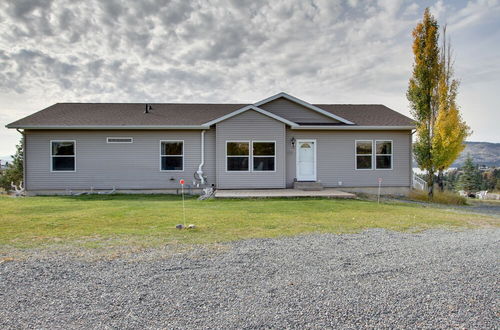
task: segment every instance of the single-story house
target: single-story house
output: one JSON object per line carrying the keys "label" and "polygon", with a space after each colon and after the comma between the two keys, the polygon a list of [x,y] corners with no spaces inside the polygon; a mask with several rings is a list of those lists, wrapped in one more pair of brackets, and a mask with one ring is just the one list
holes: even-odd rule
{"label": "single-story house", "polygon": [[8,125],[24,134],[25,162],[25,188],[28,194],[52,194],[70,191],[107,190],[114,189],[125,192],[175,192],[179,187],[179,180],[183,178],[190,187],[213,187],[217,189],[245,189],[292,188],[298,182],[312,182],[325,187],[332,187],[347,191],[375,192],[381,180],[384,193],[408,193],[412,178],[412,131],[416,128],[413,120],[383,105],[375,104],[311,104],[285,93],[280,93],[253,104],[152,103],[58,103]]}

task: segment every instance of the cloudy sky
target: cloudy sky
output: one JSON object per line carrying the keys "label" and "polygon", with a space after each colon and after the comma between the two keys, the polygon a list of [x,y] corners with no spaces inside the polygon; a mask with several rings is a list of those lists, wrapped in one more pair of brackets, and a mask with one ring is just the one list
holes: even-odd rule
{"label": "cloudy sky", "polygon": [[15,131],[5,129],[3,125],[57,102],[255,102],[282,90],[312,103],[381,103],[408,115],[408,104],[405,94],[412,63],[411,32],[426,6],[430,7],[440,24],[447,24],[455,53],[456,76],[461,79],[459,102],[466,119],[475,132],[469,140],[500,142],[500,0],[442,1],[401,1],[395,0],[359,1],[311,0],[307,1],[181,0],[102,1],[92,0],[71,1],[49,0],[2,0],[0,7],[0,156],[11,154],[20,135]]}

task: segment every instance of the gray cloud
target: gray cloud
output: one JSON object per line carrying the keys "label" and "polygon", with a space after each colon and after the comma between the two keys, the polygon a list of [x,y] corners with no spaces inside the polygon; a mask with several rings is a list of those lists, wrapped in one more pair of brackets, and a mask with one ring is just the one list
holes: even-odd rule
{"label": "gray cloud", "polygon": [[[74,1],[52,0],[11,0],[0,2],[0,99],[5,106],[15,104],[23,114],[52,103],[66,101],[153,101],[157,102],[198,101],[250,102],[283,90],[314,102],[362,102],[385,103],[407,113],[407,104],[404,93],[411,68],[411,30],[427,5],[438,15],[440,22],[449,24],[457,55],[457,76],[463,75],[463,85],[480,85],[483,79],[488,81],[488,88],[499,84],[497,72],[500,60],[493,55],[499,52],[498,22],[493,19],[500,11],[499,1],[411,1],[379,0],[370,2],[349,0],[272,1],[212,0]],[[13,120],[21,115],[0,107],[0,113]],[[460,32],[464,39],[454,38],[453,30]],[[464,107],[473,98],[463,99]]]}

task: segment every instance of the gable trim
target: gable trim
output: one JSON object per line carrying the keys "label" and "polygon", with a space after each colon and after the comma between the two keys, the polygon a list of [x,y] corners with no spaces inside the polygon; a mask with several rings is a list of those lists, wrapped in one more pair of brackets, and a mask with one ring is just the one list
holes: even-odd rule
{"label": "gable trim", "polygon": [[242,113],[247,111],[252,110],[274,119],[288,125],[292,127],[297,127],[299,126],[295,123],[272,113],[257,107],[257,106],[253,105],[249,105],[244,107],[223,116],[206,123],[203,124],[203,126],[210,126],[220,122],[238,115]]}
{"label": "gable trim", "polygon": [[354,125],[346,126],[333,126],[324,125],[320,126],[302,126],[292,127],[292,129],[297,130],[412,130],[416,128],[415,126],[358,126]]}
{"label": "gable trim", "polygon": [[143,125],[136,126],[138,125],[77,125],[73,126],[61,125],[40,125],[36,126],[24,125],[15,126],[11,125],[7,125],[6,128],[26,129],[33,130],[180,130],[190,130],[209,129],[209,126],[199,125]]}
{"label": "gable trim", "polygon": [[346,124],[350,125],[354,125],[355,123],[341,117],[333,114],[329,112],[311,104],[299,99],[284,92],[279,93],[256,103],[254,103],[254,106],[259,107],[259,106],[277,99],[282,97],[288,100],[301,105],[309,109],[317,112]]}

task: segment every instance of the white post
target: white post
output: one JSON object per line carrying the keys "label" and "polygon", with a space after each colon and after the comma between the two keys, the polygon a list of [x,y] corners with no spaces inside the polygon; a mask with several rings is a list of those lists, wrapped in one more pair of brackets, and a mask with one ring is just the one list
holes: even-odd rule
{"label": "white post", "polygon": [[182,179],[180,180],[181,186],[182,201],[183,213],[183,222],[184,226],[186,225],[185,218],[185,208],[184,191],[184,179]]}
{"label": "white post", "polygon": [[183,220],[184,226],[186,222],[185,221],[185,207],[184,192],[184,184],[182,184],[182,198],[183,214]]}
{"label": "white post", "polygon": [[381,188],[382,178],[378,178],[378,196],[377,201],[379,205],[380,202],[380,198]]}

